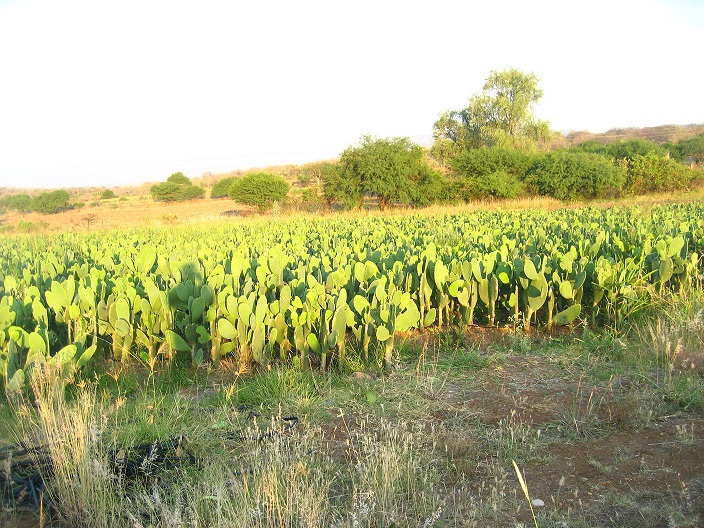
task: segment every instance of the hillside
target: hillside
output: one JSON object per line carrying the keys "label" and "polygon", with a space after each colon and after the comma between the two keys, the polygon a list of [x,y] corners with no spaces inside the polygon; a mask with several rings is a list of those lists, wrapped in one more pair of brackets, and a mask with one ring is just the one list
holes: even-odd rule
{"label": "hillside", "polygon": [[570,144],[575,145],[591,140],[606,144],[610,144],[619,141],[634,139],[646,139],[657,143],[674,142],[689,138],[704,133],[704,125],[700,124],[691,124],[689,125],[662,125],[653,127],[635,128],[615,128],[603,133],[594,133],[587,131],[576,131],[566,134],[566,138]]}

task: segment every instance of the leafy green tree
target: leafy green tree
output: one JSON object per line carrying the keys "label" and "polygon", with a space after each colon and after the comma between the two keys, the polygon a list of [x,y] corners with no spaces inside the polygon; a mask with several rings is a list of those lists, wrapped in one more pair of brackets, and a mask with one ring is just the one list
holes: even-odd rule
{"label": "leafy green tree", "polygon": [[311,185],[319,185],[322,183],[325,172],[329,170],[329,166],[334,164],[327,162],[316,162],[304,165],[298,170],[297,178],[300,184],[305,187]]}
{"label": "leafy green tree", "polygon": [[229,192],[232,185],[236,180],[237,178],[233,176],[229,177],[225,177],[214,184],[211,190],[210,197],[215,199],[216,198],[222,198],[229,197]]}
{"label": "leafy green tree", "polygon": [[289,190],[289,185],[283,177],[268,173],[260,172],[258,173],[250,173],[241,178],[237,179],[230,187],[230,197],[237,202],[247,205],[255,206],[261,213],[271,208],[275,202],[279,202],[285,199]]}
{"label": "leafy green tree", "polygon": [[625,188],[626,192],[639,195],[654,192],[666,192],[686,189],[699,173],[684,166],[680,163],[666,156],[660,156],[654,152],[650,152],[644,155],[637,155],[627,163],[627,178]]}
{"label": "leafy green tree", "polygon": [[32,203],[32,210],[44,214],[52,214],[67,210],[69,207],[69,195],[67,191],[63,190],[54,191],[41,193],[33,198]]}
{"label": "leafy green tree", "polygon": [[502,198],[513,198],[521,194],[523,187],[522,181],[531,163],[531,156],[524,151],[499,147],[486,147],[478,149],[466,150],[459,154],[452,164],[454,176],[460,181],[460,197],[466,201],[487,197]]}
{"label": "leafy green tree", "polygon": [[167,202],[184,201],[198,198],[202,198],[205,194],[205,190],[199,186],[179,184],[167,181],[159,184],[153,185],[150,189],[150,193],[154,200]]}
{"label": "leafy green tree", "polygon": [[540,140],[547,140],[552,136],[547,122],[536,120],[533,115],[533,106],[543,97],[543,92],[538,86],[539,80],[535,74],[527,74],[516,69],[500,71],[492,71],[486,81],[482,93],[471,97],[469,107],[456,111],[442,113],[434,125],[434,135],[436,144],[433,151],[435,155],[451,157],[466,149],[497,145],[510,148],[533,149]]}
{"label": "leafy green tree", "polygon": [[394,202],[415,205],[424,194],[424,203],[430,203],[435,200],[436,187],[441,176],[429,166],[423,148],[406,138],[382,139],[375,139],[370,136],[363,136],[359,144],[348,148],[341,154],[339,165],[338,182],[349,190],[349,195],[359,197],[366,193],[377,197],[380,209],[385,210]]}
{"label": "leafy green tree", "polygon": [[205,190],[203,187],[194,185],[182,185],[180,194],[181,198],[181,201],[185,201],[190,200],[202,198],[205,196]]}
{"label": "leafy green tree", "polygon": [[181,190],[183,186],[176,183],[166,181],[162,183],[153,185],[150,189],[150,193],[155,201],[159,201],[172,202],[181,200]]}
{"label": "leafy green tree", "polygon": [[32,203],[32,198],[27,194],[15,194],[13,195],[8,195],[4,197],[1,202],[8,210],[13,210],[23,214],[31,211]]}
{"label": "leafy green tree", "polygon": [[537,194],[551,196],[560,200],[571,201],[581,198],[594,198],[619,194],[626,180],[626,170],[621,166],[616,164],[607,158],[596,154],[560,150],[537,156],[527,172],[525,180],[530,189]]}
{"label": "leafy green tree", "polygon": [[105,189],[101,192],[100,197],[102,199],[111,199],[116,197],[115,192],[110,189]]}
{"label": "leafy green tree", "polygon": [[332,164],[324,171],[322,176],[323,188],[323,194],[329,208],[332,209],[333,204],[337,204],[346,209],[358,208],[362,206],[364,201],[364,193],[362,187],[362,176],[339,164]]}
{"label": "leafy green tree", "polygon": [[192,185],[192,181],[181,172],[176,172],[167,178],[167,182],[175,183],[181,185]]}
{"label": "leafy green tree", "polygon": [[643,156],[652,153],[659,157],[665,156],[668,152],[663,147],[652,141],[644,139],[631,139],[610,144],[606,146],[606,154],[616,160],[625,160],[629,161],[638,156]]}
{"label": "leafy green tree", "polygon": [[704,134],[701,134],[688,139],[679,141],[676,146],[680,159],[684,159],[690,156],[694,162],[699,165],[704,164]]}
{"label": "leafy green tree", "polygon": [[575,146],[570,149],[572,151],[579,151],[596,154],[607,156],[607,147],[606,145],[595,140],[587,140]]}

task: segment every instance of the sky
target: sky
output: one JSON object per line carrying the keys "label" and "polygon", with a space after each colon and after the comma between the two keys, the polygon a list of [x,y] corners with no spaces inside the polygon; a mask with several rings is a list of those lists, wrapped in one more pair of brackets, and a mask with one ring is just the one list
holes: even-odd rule
{"label": "sky", "polygon": [[589,2],[506,0],[500,2],[463,0],[0,0],[0,187],[63,187],[132,185],[162,181],[178,170],[191,177],[276,164],[297,164],[335,157],[366,134],[378,137],[428,137],[440,112],[466,107],[471,96],[478,94],[491,71],[513,68],[538,75],[545,96],[535,108],[536,118],[549,121],[552,129],[603,132],[612,128],[704,123],[704,105],[701,98],[704,75],[698,57],[704,42],[704,0],[593,0]]}

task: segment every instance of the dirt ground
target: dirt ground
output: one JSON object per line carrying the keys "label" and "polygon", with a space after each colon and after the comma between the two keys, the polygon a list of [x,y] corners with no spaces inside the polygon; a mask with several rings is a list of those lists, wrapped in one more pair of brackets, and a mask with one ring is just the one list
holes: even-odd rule
{"label": "dirt ground", "polygon": [[17,229],[21,222],[35,224],[29,230],[30,234],[44,231],[59,232],[74,230],[83,232],[124,228],[153,227],[185,224],[197,222],[212,221],[233,217],[222,215],[228,212],[236,217],[251,214],[251,211],[229,199],[209,200],[200,200],[177,203],[169,203],[155,202],[148,198],[132,198],[127,201],[111,200],[96,206],[90,206],[50,215],[34,213],[20,214],[12,212],[7,214],[5,224],[13,226]]}

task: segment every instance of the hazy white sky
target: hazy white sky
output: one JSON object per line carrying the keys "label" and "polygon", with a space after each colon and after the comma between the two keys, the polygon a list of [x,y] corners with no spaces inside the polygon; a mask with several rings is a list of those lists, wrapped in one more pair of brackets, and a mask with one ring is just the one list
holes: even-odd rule
{"label": "hazy white sky", "polygon": [[704,73],[698,57],[704,43],[704,0],[593,0],[589,2],[506,0],[501,2],[462,0],[118,0],[0,0],[0,186],[45,187],[130,184],[163,180],[178,170],[190,177],[273,163],[297,163],[336,156],[366,133],[381,137],[429,135],[439,112],[462,108],[481,88],[491,70],[515,67],[538,75],[545,95],[535,114],[557,130],[587,129],[598,132],[617,127],[704,123]]}

